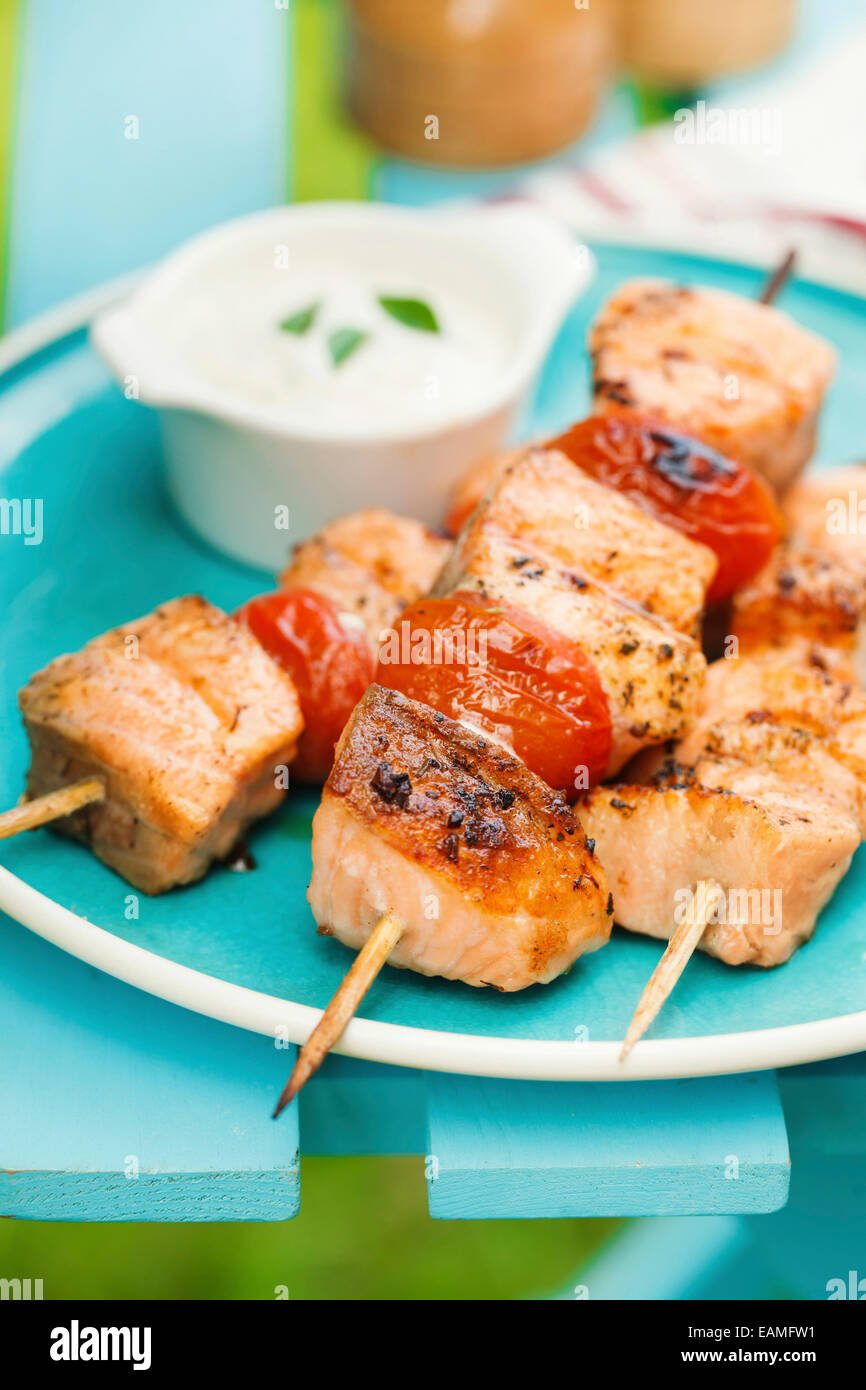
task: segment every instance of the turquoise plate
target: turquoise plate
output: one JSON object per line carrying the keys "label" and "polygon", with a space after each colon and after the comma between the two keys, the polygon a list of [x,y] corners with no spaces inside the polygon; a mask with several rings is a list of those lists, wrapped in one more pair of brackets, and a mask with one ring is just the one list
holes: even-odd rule
{"label": "turquoise plate", "polygon": [[[555,1079],[693,1075],[787,1064],[866,1048],[866,862],[862,850],[807,945],[781,970],[730,969],[704,956],[696,956],[649,1036],[620,1067],[615,1048],[660,951],[658,942],[617,931],[609,947],[586,958],[555,984],[510,996],[386,969],[343,1039],[343,1051],[380,1060],[451,1070]],[[178,593],[197,590],[228,610],[269,585],[269,576],[240,566],[201,546],[177,521],[162,488],[160,446],[154,415],[118,391],[87,344],[85,329],[53,316],[44,333],[29,334],[30,351],[0,346],[13,361],[0,378],[0,467],[3,497],[43,499],[44,540],[27,546],[20,535],[0,535],[2,642],[0,669],[0,805],[12,805],[20,795],[28,754],[14,699],[18,688],[50,658]],[[9,914],[102,969],[185,1006],[267,1034],[280,1026],[293,1041],[304,1037],[352,959],[343,946],[317,936],[305,899],[314,795],[293,794],[286,808],[251,836],[257,870],[240,875],[218,867],[199,885],[155,899],[142,897],[135,917],[128,886],[81,848],[40,831],[1,844],[0,904]],[[558,430],[584,413],[588,400],[585,328],[603,300],[623,278],[646,273],[753,293],[763,274],[749,267],[657,250],[601,246],[597,279],[564,325],[538,386],[524,433]],[[799,281],[784,291],[783,307],[837,346],[840,366],[824,415],[820,458],[827,463],[847,460],[863,453],[866,370],[864,301],[837,290]]]}

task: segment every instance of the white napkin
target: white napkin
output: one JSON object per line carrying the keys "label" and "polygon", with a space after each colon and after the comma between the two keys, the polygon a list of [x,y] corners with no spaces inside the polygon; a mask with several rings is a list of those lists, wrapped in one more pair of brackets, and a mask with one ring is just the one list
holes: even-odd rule
{"label": "white napkin", "polygon": [[710,99],[624,142],[605,148],[573,167],[537,173],[525,182],[520,191],[548,208],[585,237],[643,240],[774,263],[793,245],[799,252],[799,272],[866,292],[866,27],[774,81],[751,85],[744,96]]}

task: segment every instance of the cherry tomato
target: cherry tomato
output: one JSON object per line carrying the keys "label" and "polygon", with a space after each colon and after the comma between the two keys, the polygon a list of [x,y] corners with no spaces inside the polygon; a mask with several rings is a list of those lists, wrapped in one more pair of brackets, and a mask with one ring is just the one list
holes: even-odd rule
{"label": "cherry tomato", "polygon": [[328,777],[333,761],[334,747],[351,712],[372,679],[374,661],[365,633],[345,625],[334,602],[312,590],[297,589],[270,593],[250,600],[236,615],[291,678],[296,685],[305,725],[292,771],[301,781],[322,782]]}
{"label": "cherry tomato", "polygon": [[624,413],[592,417],[577,424],[547,446],[560,450],[597,480],[630,497],[638,505],[691,538],[708,546],[717,556],[720,566],[707,596],[710,601],[722,600],[755,575],[763,566],[783,534],[783,523],[768,485],[739,464],[698,441],[675,432],[665,424],[649,418]]}
{"label": "cherry tomato", "polygon": [[504,742],[545,782],[573,797],[582,784],[579,770],[586,767],[590,784],[602,778],[610,755],[612,728],[608,704],[596,668],[578,645],[563,638],[524,610],[468,593],[457,593],[450,597],[419,600],[404,611],[398,630],[381,648],[375,681],[488,732]]}

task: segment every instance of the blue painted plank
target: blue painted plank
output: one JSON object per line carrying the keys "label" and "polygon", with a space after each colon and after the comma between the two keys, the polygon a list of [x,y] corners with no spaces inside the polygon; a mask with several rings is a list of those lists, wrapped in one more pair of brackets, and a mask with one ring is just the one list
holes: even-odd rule
{"label": "blue painted plank", "polygon": [[790,1198],[783,1210],[766,1216],[655,1218],[626,1227],[552,1296],[557,1300],[590,1299],[757,1299],[850,1297],[855,1288],[861,1298],[866,1297],[866,1125],[866,1054],[779,1071],[778,1080],[792,1158]]}
{"label": "blue painted plank", "polygon": [[295,1215],[300,1203],[297,1104],[276,1125],[268,1117],[293,1060],[295,1049],[276,1047],[274,1041],[205,1019],[147,996],[60,952],[5,917],[0,917],[0,1215],[42,1220],[103,1221],[283,1220]]}
{"label": "blue painted plank", "polygon": [[532,1083],[438,1076],[431,1081],[427,1167],[430,1211],[435,1218],[467,1219],[773,1212],[786,1201],[789,1164],[785,1127],[774,1074],[759,1073],[748,1076],[629,1084]]}
{"label": "blue painted plank", "polygon": [[847,1301],[856,1287],[858,1299],[866,1299],[866,1164],[861,1157],[793,1161],[790,1200],[784,1211],[748,1223],[755,1253],[780,1279],[784,1279],[795,1295],[805,1299],[826,1299],[831,1292]]}
{"label": "blue painted plank", "polygon": [[861,1055],[789,1069],[779,1074],[780,1090],[790,1137],[792,1172],[790,1200],[785,1210],[761,1222],[748,1222],[754,1246],[762,1259],[803,1299],[866,1298],[866,1055]]}
{"label": "blue painted plank", "polygon": [[23,15],[10,225],[7,328],[83,289],[158,258],[183,239],[219,221],[284,200],[286,183],[288,8],[237,0],[148,0],[147,4],[118,5],[115,0],[27,0]]}
{"label": "blue painted plank", "polygon": [[330,1055],[312,1083],[299,1096],[301,1141],[304,1154],[365,1154],[417,1155],[423,1153],[426,1140],[428,1072]]}
{"label": "blue painted plank", "polygon": [[866,1157],[866,1052],[847,1057],[786,1069],[779,1073],[780,1092],[790,1136],[792,1155],[797,1162],[810,1158]]}
{"label": "blue painted plank", "polygon": [[[712,1296],[706,1292],[721,1280],[729,1282],[727,1297],[756,1298],[767,1282],[765,1274],[752,1279],[743,1268],[749,1253],[749,1241],[742,1219],[730,1216],[657,1217],[628,1225],[618,1231],[594,1258],[576,1270],[574,1276],[552,1296],[554,1301],[671,1300]],[[734,1270],[742,1271],[740,1278],[731,1278]]]}

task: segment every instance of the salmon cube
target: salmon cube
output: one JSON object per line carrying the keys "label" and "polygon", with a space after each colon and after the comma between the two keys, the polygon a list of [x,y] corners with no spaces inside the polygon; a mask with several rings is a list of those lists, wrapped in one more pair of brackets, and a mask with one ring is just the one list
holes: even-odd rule
{"label": "salmon cube", "polygon": [[860,463],[830,469],[810,471],[791,486],[781,499],[781,507],[792,538],[847,565],[860,575],[866,575],[866,466]]}
{"label": "salmon cube", "polygon": [[819,410],[835,367],[835,353],[828,343],[801,327],[779,310],[722,290],[676,285],[661,280],[642,279],[625,282],[606,303],[591,330],[589,342],[593,362],[594,412],[601,413],[630,409],[661,419],[745,465],[781,490],[792,482],[814,452]]}
{"label": "salmon cube", "polygon": [[681,632],[691,634],[698,632],[709,587],[718,565],[713,552],[648,515],[625,496],[595,481],[558,450],[535,450],[509,469],[490,492],[486,503],[466,525],[455,548],[453,565],[485,535],[499,533],[507,536],[532,554],[541,552]]}
{"label": "salmon cube", "polygon": [[595,787],[580,807],[580,815],[606,871],[614,901],[616,922],[630,930],[668,940],[693,902],[698,883],[706,880],[713,888],[713,916],[698,945],[730,965],[751,964],[766,967],[782,964],[813,933],[819,913],[848,869],[861,837],[854,817],[813,790],[800,790],[770,771],[720,759],[703,759],[690,771],[674,765],[650,786],[620,785]]}
{"label": "salmon cube", "polygon": [[866,673],[866,570],[862,577],[836,558],[791,541],[778,546],[763,570],[733,596],[730,632],[737,640],[738,655],[745,656],[761,652],[801,662],[809,661],[841,680],[863,684]]}
{"label": "salmon cube", "polygon": [[374,685],[367,690],[343,733],[313,826],[313,871],[308,896],[319,930],[359,950],[384,912],[394,912],[404,931],[388,960],[392,965],[510,992],[555,979],[581,954],[601,947],[609,938],[612,907],[603,872],[572,810],[521,762],[458,723],[393,691]]}
{"label": "salmon cube", "polygon": [[[613,727],[613,744],[606,775],[614,775],[640,748],[682,736],[698,707],[706,662],[695,640],[651,613],[632,597],[641,588],[640,569],[627,558],[618,559],[620,531],[606,522],[625,499],[598,487],[558,453],[534,453],[514,466],[466,526],[435,586],[435,595],[469,592],[525,610],[558,634],[581,647],[594,665],[607,700]],[[692,623],[704,576],[711,576],[714,559],[687,541],[640,513],[640,527],[647,538],[644,593],[670,612],[678,607],[682,620]],[[655,556],[656,530],[672,535],[674,554],[684,543],[684,554],[694,563],[683,579],[684,601],[679,606]],[[573,506],[589,507],[587,528],[573,526]],[[566,517],[557,521],[560,506],[567,508]],[[610,584],[593,576],[607,574]]]}
{"label": "salmon cube", "polygon": [[283,589],[310,589],[330,599],[341,613],[362,626],[375,653],[382,630],[391,628],[402,609],[430,589],[450,550],[450,543],[413,518],[402,517],[381,508],[372,508],[334,520],[312,537],[295,547],[291,561],[278,579]]}
{"label": "salmon cube", "polygon": [[87,776],[98,776],[106,782],[107,798],[55,823],[53,829],[90,845],[94,853],[136,887],[153,894],[201,878],[213,860],[228,855],[252,822],[274,810],[285,795],[285,769],[294,755],[302,723],[295,687],[247,631],[201,597],[189,596],[169,602],[144,617],[97,637],[78,652],[60,657],[36,675],[20,693],[19,703],[32,749],[26,792],[33,798]]}

